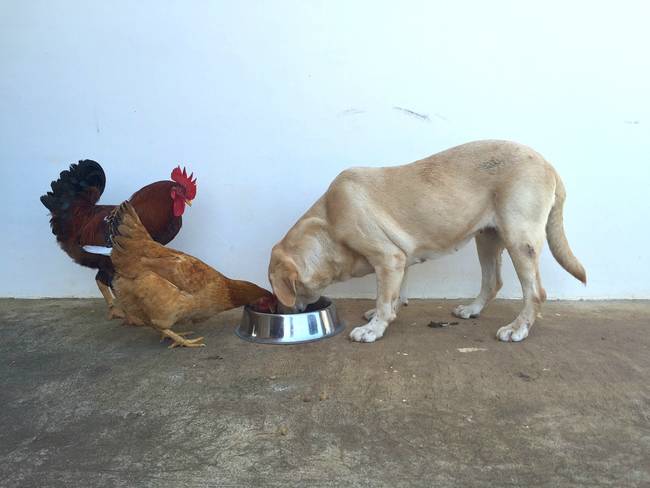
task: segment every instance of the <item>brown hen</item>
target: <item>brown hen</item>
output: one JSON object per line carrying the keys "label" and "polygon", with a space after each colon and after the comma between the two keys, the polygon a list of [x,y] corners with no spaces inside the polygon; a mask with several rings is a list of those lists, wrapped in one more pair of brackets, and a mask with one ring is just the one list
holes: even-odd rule
{"label": "brown hen", "polygon": [[173,341],[171,347],[179,346],[194,347],[203,346],[202,338],[188,339],[183,336],[189,333],[176,333],[170,329],[179,322],[199,322],[221,312],[260,300],[266,303],[274,298],[270,292],[250,282],[229,279],[195,257],[163,246],[152,239],[131,204],[125,201],[117,210],[109,223],[113,248],[111,257],[115,271],[113,286],[119,304],[125,312],[127,321],[135,325],[148,325],[158,330]]}

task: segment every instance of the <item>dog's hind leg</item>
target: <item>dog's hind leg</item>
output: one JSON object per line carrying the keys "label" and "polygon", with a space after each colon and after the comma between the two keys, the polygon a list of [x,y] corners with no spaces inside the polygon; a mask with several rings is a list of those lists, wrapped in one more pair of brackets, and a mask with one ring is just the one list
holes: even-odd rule
{"label": "dog's hind leg", "polygon": [[555,174],[550,167],[541,166],[535,171],[530,167],[526,173],[517,174],[517,184],[505,188],[495,196],[497,229],[504,242],[512,261],[522,287],[524,306],[515,320],[497,331],[497,338],[502,341],[518,342],[526,338],[536,319],[542,303],[547,296],[541,285],[539,270],[539,258],[546,235],[546,227],[550,211],[554,204],[556,183]]}
{"label": "dog's hind leg", "polygon": [[[406,289],[407,287],[408,274],[409,268],[407,267],[404,272],[401,285],[398,299],[392,304],[398,314],[401,307],[408,305],[408,298]],[[376,308],[372,308],[364,313],[363,317],[367,320],[370,320],[374,317],[376,312]]]}
{"label": "dog's hind leg", "polygon": [[484,229],[475,236],[477,250],[482,273],[481,287],[480,292],[473,302],[467,305],[460,305],[452,312],[455,316],[465,319],[478,317],[483,309],[496,295],[502,285],[501,274],[501,255],[505,245],[495,229]]}
{"label": "dog's hind leg", "polygon": [[365,326],[356,327],[350,334],[350,338],[354,341],[359,342],[373,342],[383,336],[384,332],[388,326],[395,318],[398,310],[397,304],[399,301],[400,287],[403,281],[405,270],[406,258],[403,253],[396,253],[392,255],[384,257],[381,262],[374,265],[377,281],[377,291],[376,312]]}
{"label": "dog's hind leg", "polygon": [[540,309],[542,303],[546,298],[546,294],[541,285],[539,270],[539,255],[542,248],[544,235],[543,230],[535,235],[523,235],[506,245],[522,287],[524,306],[522,310],[515,320],[497,331],[497,338],[502,341],[519,342],[527,337]]}

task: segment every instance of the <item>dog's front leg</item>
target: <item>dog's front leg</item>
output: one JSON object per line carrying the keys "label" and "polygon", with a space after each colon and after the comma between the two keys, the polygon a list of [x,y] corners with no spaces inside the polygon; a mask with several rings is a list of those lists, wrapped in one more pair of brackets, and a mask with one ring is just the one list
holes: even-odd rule
{"label": "dog's front leg", "polygon": [[401,259],[393,257],[390,263],[375,266],[375,270],[377,279],[377,296],[375,314],[367,324],[356,328],[350,333],[350,337],[353,341],[362,342],[373,342],[383,336],[384,332],[390,323],[395,319],[397,311],[399,300],[400,287],[403,280],[405,269],[405,259]]}
{"label": "dog's front leg", "polygon": [[[397,315],[402,306],[407,306],[408,304],[407,283],[409,270],[410,268],[406,267],[403,274],[402,282],[400,286],[400,290],[399,297],[393,301],[393,306]],[[363,314],[364,318],[369,321],[374,317],[376,312],[376,308],[372,308]]]}

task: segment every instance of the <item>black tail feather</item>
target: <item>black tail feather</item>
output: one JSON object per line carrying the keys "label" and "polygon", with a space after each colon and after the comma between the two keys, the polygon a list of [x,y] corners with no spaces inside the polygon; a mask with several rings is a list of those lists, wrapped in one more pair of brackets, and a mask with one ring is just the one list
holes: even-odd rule
{"label": "black tail feather", "polygon": [[51,191],[40,197],[40,201],[50,212],[52,217],[50,221],[53,233],[59,241],[67,239],[74,213],[75,206],[81,206],[92,207],[98,201],[105,187],[105,174],[102,168],[97,162],[90,160],[82,160],[75,164],[71,164],[69,169],[61,172],[58,180],[51,182]]}
{"label": "black tail feather", "polygon": [[71,164],[69,169],[61,172],[59,178],[51,183],[51,191],[40,197],[40,201],[51,213],[50,224],[53,232],[62,248],[76,263],[89,268],[99,269],[96,279],[110,286],[113,273],[113,266],[109,256],[92,254],[84,251],[77,238],[76,232],[83,224],[87,216],[92,214],[92,210],[105,188],[105,174],[102,168],[97,162],[90,160],[81,160],[77,163]]}
{"label": "black tail feather", "polygon": [[96,162],[92,160],[81,160],[75,164],[71,164],[69,170],[65,170],[60,173],[59,179],[51,183],[52,191],[40,197],[41,203],[52,212],[57,212],[66,211],[77,197],[82,194],[87,193],[89,189],[94,189],[91,196],[96,200],[90,203],[94,204],[99,198],[104,191],[106,179],[105,174],[101,166]]}

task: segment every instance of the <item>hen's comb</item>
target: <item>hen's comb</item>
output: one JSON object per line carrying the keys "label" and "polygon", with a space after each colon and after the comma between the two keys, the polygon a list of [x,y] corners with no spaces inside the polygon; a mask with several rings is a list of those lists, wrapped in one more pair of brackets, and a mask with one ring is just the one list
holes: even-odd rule
{"label": "hen's comb", "polygon": [[185,166],[181,172],[180,165],[172,171],[171,175],[171,179],[176,182],[180,184],[185,188],[186,192],[186,196],[188,200],[193,200],[196,194],[197,184],[197,178],[193,178],[193,172],[188,177]]}

